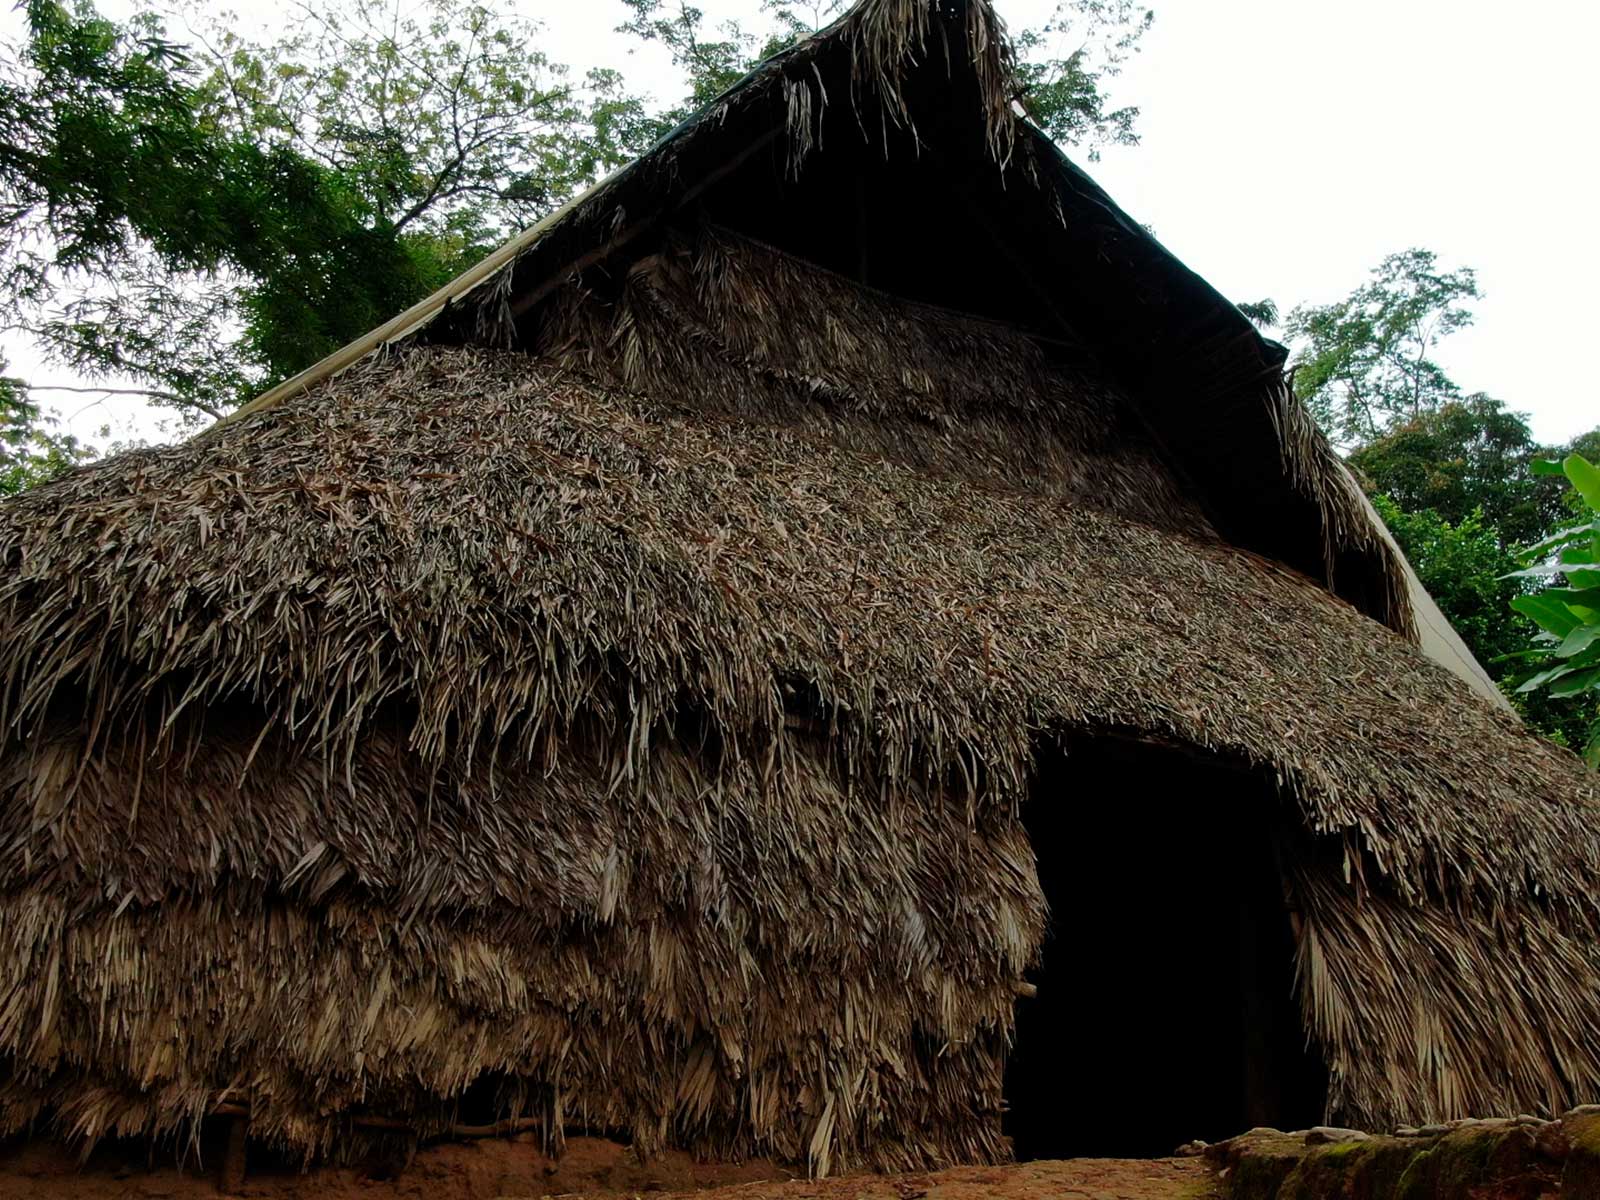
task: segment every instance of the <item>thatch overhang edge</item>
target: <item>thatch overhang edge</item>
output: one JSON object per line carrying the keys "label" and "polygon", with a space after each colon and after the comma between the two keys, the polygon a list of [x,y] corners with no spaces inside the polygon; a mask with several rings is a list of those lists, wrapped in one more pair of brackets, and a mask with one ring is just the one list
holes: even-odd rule
{"label": "thatch overhang edge", "polygon": [[[644,399],[606,393],[560,370],[552,374],[521,355],[419,348],[362,368],[364,378],[320,384],[318,404],[261,415],[262,428],[222,430],[216,442],[144,453],[150,469],[196,495],[182,503],[204,532],[228,510],[213,508],[231,494],[275,512],[271,544],[256,548],[276,561],[291,536],[313,559],[289,558],[261,575],[261,563],[242,562],[216,541],[194,544],[191,524],[167,516],[160,497],[141,498],[147,471],[135,457],[66,478],[7,506],[7,515],[29,518],[0,524],[17,569],[0,593],[19,633],[0,658],[0,716],[24,742],[45,718],[60,687],[85,674],[93,687],[84,715],[93,739],[138,729],[145,708],[154,704],[170,733],[178,712],[247,698],[265,709],[262,735],[277,727],[334,766],[346,762],[384,702],[400,697],[420,709],[410,738],[422,762],[440,766],[472,748],[482,730],[519,761],[583,712],[603,722],[637,724],[643,711],[654,721],[676,710],[685,679],[718,679],[695,702],[733,743],[762,746],[784,725],[783,681],[819,695],[830,709],[854,716],[837,730],[840,749],[869,772],[987,781],[984,789],[1013,800],[1025,793],[1035,738],[1122,724],[1238,759],[1275,777],[1285,792],[1310,805],[1308,824],[1319,832],[1361,831],[1384,873],[1409,895],[1450,894],[1441,881],[1452,877],[1467,891],[1490,887],[1480,900],[1492,909],[1512,902],[1522,879],[1542,878],[1538,891],[1587,905],[1586,867],[1574,859],[1563,884],[1550,874],[1543,840],[1482,843],[1481,821],[1538,806],[1514,797],[1524,782],[1487,783],[1490,758],[1468,779],[1457,762],[1468,743],[1446,750],[1473,729],[1474,757],[1498,746],[1506,759],[1537,761],[1555,812],[1596,799],[1572,756],[1526,733],[1509,741],[1471,706],[1446,716],[1464,697],[1439,678],[1422,688],[1420,675],[1409,682],[1406,703],[1392,710],[1392,690],[1368,681],[1383,656],[1347,670],[1346,685],[1319,683],[1314,703],[1285,671],[1322,672],[1355,612],[1305,577],[1268,559],[1123,520],[1076,511],[1065,499],[1052,500],[1053,536],[1087,537],[1114,561],[1177,555],[1190,565],[1180,574],[1216,575],[1225,560],[1225,576],[1249,584],[1254,600],[1228,599],[1230,636],[1215,640],[1189,666],[1208,691],[1187,695],[1163,674],[1113,701],[1087,658],[1063,657],[1048,706],[1015,691],[1026,672],[1002,687],[996,674],[977,692],[904,685],[886,691],[871,678],[857,678],[820,645],[809,665],[761,629],[745,598],[730,594],[726,612],[715,583],[699,581],[692,553],[663,578],[643,575],[634,554],[656,555],[645,542],[617,561],[564,560],[547,584],[558,594],[571,594],[576,580],[604,578],[603,592],[626,587],[633,610],[647,602],[673,638],[645,640],[617,612],[608,615],[604,654],[596,646],[598,610],[569,628],[530,596],[498,598],[489,608],[461,610],[470,629],[438,624],[440,615],[406,614],[381,595],[406,596],[418,585],[397,583],[416,569],[432,579],[440,569],[375,543],[365,570],[350,561],[321,562],[318,538],[343,538],[340,494],[380,517],[403,492],[436,493],[450,485],[421,480],[319,481],[325,467],[275,484],[238,472],[262,436],[304,453],[336,427],[358,435],[351,445],[374,446],[367,422],[392,429],[413,406],[423,415],[448,404],[476,438],[505,439],[504,415],[542,397],[541,425],[594,405],[597,413],[632,414]],[[1288,726],[1328,725],[1330,741],[1281,745],[1267,730],[1284,718],[1270,702],[1261,712],[1237,711],[1254,672],[1264,668],[1301,715]],[[1094,624],[1098,607],[1137,618],[1130,599],[1080,597],[1070,569],[1048,618],[1050,643],[1075,622]],[[1292,666],[1274,636],[1246,631],[1293,595],[1298,635],[1320,645]],[[560,678],[537,686],[525,676],[526,645],[562,646]],[[1438,816],[1440,841],[1392,825],[1423,800],[1460,810]],[[1406,753],[1367,750],[1360,730],[1386,728],[1401,719],[1417,745]],[[103,529],[68,571],[55,552],[71,542],[57,531],[62,522]],[[259,609],[283,627],[271,647],[234,645],[264,632],[240,620]],[[1019,569],[1060,571],[1084,553],[1070,542]],[[897,488],[945,498],[947,485],[896,468]],[[908,618],[938,597],[926,570],[923,591],[895,590]],[[1039,506],[1040,496],[1004,488],[993,495],[999,513]],[[330,524],[294,531],[281,504],[308,505]],[[451,378],[504,381],[505,396],[480,383],[458,398],[439,389]],[[119,587],[117,562],[153,551],[133,584]],[[548,531],[518,551],[549,573]],[[619,529],[682,518],[649,507],[637,510]],[[558,499],[560,475],[527,496],[543,509]],[[983,557],[1008,543],[982,540],[947,552]],[[875,620],[885,596],[865,612],[836,609],[831,621]],[[678,434],[624,417],[648,442]],[[431,649],[414,663],[404,647],[471,649],[466,660]],[[736,647],[715,631],[721,621],[746,630]],[[509,499],[493,528],[525,520]],[[1254,668],[1235,658],[1262,646],[1270,657]],[[595,416],[579,416],[568,436],[598,430]],[[815,472],[828,443],[805,441]],[[1485,872],[1487,861],[1511,853],[1517,865]],[[1347,708],[1371,714],[1347,727],[1337,711]],[[1588,843],[1567,838],[1558,843],[1564,858]],[[378,585],[366,575],[379,567],[398,582]],[[1461,842],[1445,832],[1459,823],[1473,831]],[[183,585],[171,563],[201,574]],[[415,396],[405,390],[408,377],[429,381]],[[381,644],[366,645],[358,629],[382,633]],[[199,452],[199,470],[191,482],[185,464]],[[372,411],[388,403],[402,406],[391,418]],[[469,579],[489,567],[473,554]],[[791,597],[797,619],[814,606]],[[1414,677],[1416,665],[1397,661],[1393,669]],[[999,630],[1006,638],[1023,639],[1019,625]],[[1322,598],[1320,606],[1304,604],[1307,588]],[[1228,722],[1252,731],[1222,735]],[[640,664],[621,673],[606,661]],[[130,625],[135,594],[143,615]],[[62,507],[72,489],[88,493]],[[401,509],[397,535],[411,525]],[[1064,681],[1079,677],[1077,694]]]}

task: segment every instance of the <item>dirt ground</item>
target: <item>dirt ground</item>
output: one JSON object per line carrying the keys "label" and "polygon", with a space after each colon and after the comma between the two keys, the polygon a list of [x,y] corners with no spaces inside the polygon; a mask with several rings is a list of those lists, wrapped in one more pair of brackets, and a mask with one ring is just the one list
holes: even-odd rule
{"label": "dirt ground", "polygon": [[[364,1178],[357,1171],[324,1169],[305,1174],[286,1166],[254,1163],[240,1195],[270,1200],[496,1200],[500,1198],[578,1197],[611,1198],[694,1196],[697,1200],[1146,1200],[1210,1200],[1215,1194],[1211,1170],[1199,1159],[1115,1160],[1086,1159],[903,1175],[854,1175],[819,1181],[799,1179],[771,1162],[707,1165],[680,1154],[668,1154],[646,1166],[638,1164],[623,1146],[591,1139],[574,1139],[558,1164],[543,1156],[532,1141],[488,1140],[425,1147],[395,1180]],[[126,1148],[101,1147],[85,1165],[59,1145],[34,1142],[0,1147],[0,1200],[199,1200],[216,1196],[215,1165],[152,1165]]]}

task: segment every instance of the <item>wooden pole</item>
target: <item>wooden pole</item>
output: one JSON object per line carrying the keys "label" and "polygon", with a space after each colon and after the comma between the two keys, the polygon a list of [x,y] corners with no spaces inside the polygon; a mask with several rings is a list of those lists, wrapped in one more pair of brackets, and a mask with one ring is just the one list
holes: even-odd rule
{"label": "wooden pole", "polygon": [[522,316],[574,276],[602,261],[658,224],[669,215],[688,206],[711,187],[738,169],[777,138],[783,127],[777,127],[756,138],[727,162],[707,173],[668,206],[650,214],[626,227],[600,246],[589,251],[544,280],[511,303],[510,311],[513,318]]}
{"label": "wooden pole", "polygon": [[242,1189],[245,1177],[247,1136],[249,1117],[242,1115],[232,1115],[227,1118],[228,1122],[227,1144],[222,1161],[218,1181],[218,1192],[227,1195],[237,1195]]}
{"label": "wooden pole", "polygon": [[[438,1136],[465,1139],[497,1137],[540,1129],[545,1125],[542,1117],[505,1118],[488,1124],[453,1124]],[[413,1121],[368,1114],[350,1116],[351,1124],[357,1128],[383,1131],[412,1132],[415,1126]],[[230,1127],[230,1149],[237,1134],[247,1126],[251,1109],[247,1103],[229,1101],[213,1105],[210,1115],[231,1118],[233,1123]]]}

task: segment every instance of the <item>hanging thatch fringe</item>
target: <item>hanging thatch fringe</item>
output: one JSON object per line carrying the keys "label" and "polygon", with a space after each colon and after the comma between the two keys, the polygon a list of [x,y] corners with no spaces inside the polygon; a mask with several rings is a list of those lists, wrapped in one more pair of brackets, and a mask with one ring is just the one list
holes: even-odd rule
{"label": "hanging thatch fringe", "polygon": [[1407,569],[1397,549],[1382,534],[1355,483],[1313,418],[1294,395],[1290,380],[1275,371],[1266,386],[1264,400],[1282,447],[1284,469],[1303,493],[1314,500],[1322,514],[1323,555],[1326,566],[1326,581],[1331,589],[1338,588],[1337,565],[1343,556],[1352,552],[1378,560],[1382,565],[1378,576],[1385,582],[1382,609],[1384,622],[1415,643],[1418,633],[1407,581]]}
{"label": "hanging thatch fringe", "polygon": [[[808,744],[787,745],[777,772],[728,761],[714,775],[658,734],[635,788],[607,792],[609,746],[571,744],[554,770],[503,772],[493,784],[449,772],[426,794],[411,783],[415,760],[394,738],[364,740],[352,795],[276,739],[237,786],[247,738],[213,732],[203,761],[146,768],[127,750],[105,752],[64,813],[8,859],[0,917],[13,950],[0,960],[1,1129],[15,1132],[44,1116],[73,1138],[185,1131],[214,1109],[219,1084],[250,1098],[251,1133],[319,1156],[359,1154],[383,1129],[369,1113],[428,1138],[461,1125],[456,1097],[485,1076],[509,1088],[498,1106],[513,1118],[540,1119],[553,1146],[566,1126],[625,1133],[644,1154],[672,1143],[726,1158],[766,1152],[816,1166],[876,1163],[887,1167],[996,1158],[1000,1059],[1016,981],[1042,932],[1043,911],[1020,828],[973,842],[963,802],[900,786],[887,796],[845,793]],[[33,769],[84,754],[82,737],[67,731],[36,740]],[[145,773],[141,813],[129,823],[124,802],[133,773]],[[73,845],[68,860],[48,853],[55,836]],[[948,1048],[930,1061],[916,1050],[925,1042]],[[854,937],[832,936],[846,916]]]}
{"label": "hanging thatch fringe", "polygon": [[[835,27],[851,49],[852,97],[859,111],[868,95],[880,105],[886,120],[916,136],[915,122],[902,90],[904,81],[926,55],[943,62],[948,76],[952,62],[968,63],[976,74],[979,104],[990,156],[1001,169],[1009,167],[1016,138],[1016,66],[1012,47],[999,16],[988,3],[941,4],[939,0],[863,0]],[[951,44],[951,10],[961,22],[956,34],[963,44]],[[938,37],[938,45],[930,46],[930,33]]]}

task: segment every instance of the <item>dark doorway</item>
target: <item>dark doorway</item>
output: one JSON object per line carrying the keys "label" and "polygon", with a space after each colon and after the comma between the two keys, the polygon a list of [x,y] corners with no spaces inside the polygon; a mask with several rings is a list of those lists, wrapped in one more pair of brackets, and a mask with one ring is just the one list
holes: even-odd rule
{"label": "dark doorway", "polygon": [[1300,1129],[1321,1120],[1326,1084],[1320,1064],[1306,1046],[1293,989],[1293,939],[1273,849],[1285,817],[1265,781],[1179,752],[1107,740],[1049,756],[1023,814],[1052,916],[1040,967],[1029,975],[1039,994],[1018,1001],[1016,1040],[1008,1066],[1006,1128],[1019,1158],[1157,1156],[1195,1138],[1216,1141],[1258,1124]]}

